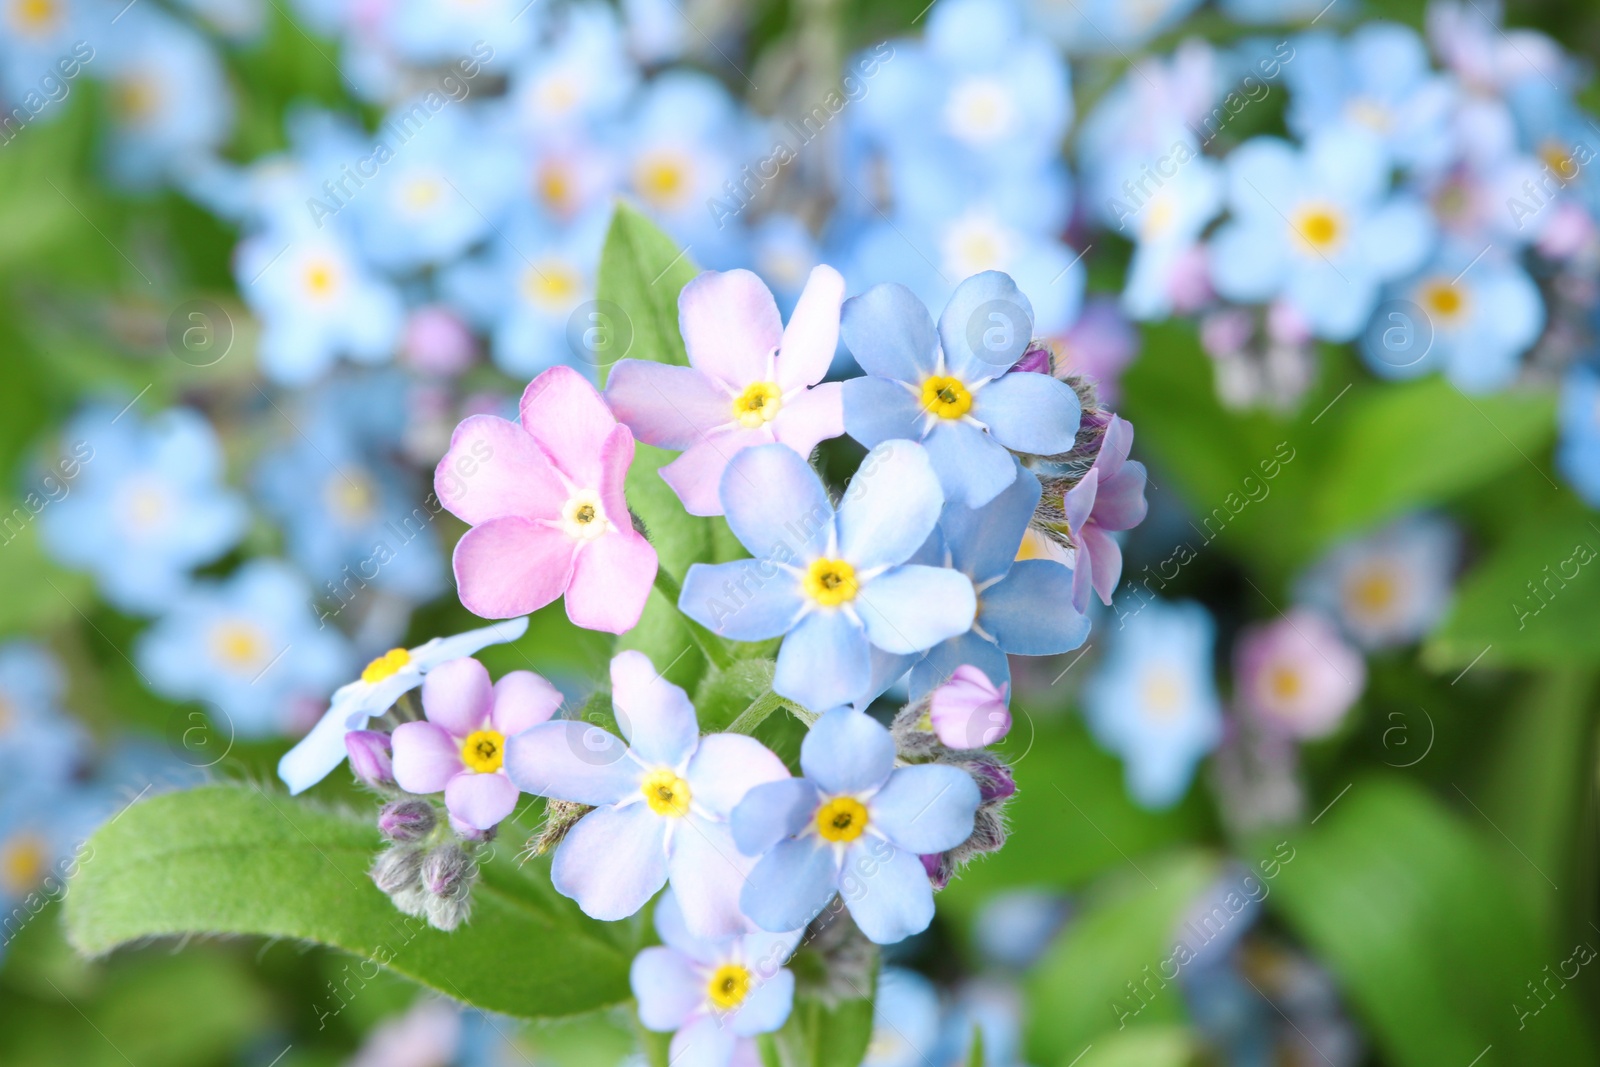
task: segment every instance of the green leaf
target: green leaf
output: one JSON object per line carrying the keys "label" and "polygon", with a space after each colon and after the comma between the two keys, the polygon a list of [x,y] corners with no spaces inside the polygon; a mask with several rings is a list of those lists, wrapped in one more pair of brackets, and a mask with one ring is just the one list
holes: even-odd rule
{"label": "green leaf", "polygon": [[543,864],[516,865],[511,835],[484,865],[470,922],[450,934],[399,913],[365,874],[381,842],[373,824],[251,788],[219,786],[158,796],[137,804],[95,833],[68,896],[66,919],[70,940],[82,952],[98,955],[139,939],[197,934],[241,934],[301,939],[340,948],[485,1010],[523,1017],[566,1016],[622,1001],[630,996],[627,975],[634,935],[632,924],[604,925],[587,918],[551,888]]}
{"label": "green leaf", "polygon": [[1316,523],[1330,535],[1369,526],[1407,510],[1444,501],[1471,488],[1532,465],[1554,436],[1555,399],[1552,394],[1515,392],[1469,398],[1443,378],[1434,376],[1408,383],[1381,383],[1343,400],[1349,407],[1338,424],[1338,436],[1323,466],[1325,477],[1317,498]]}
{"label": "green leaf", "polygon": [[830,1007],[815,999],[802,997],[797,999],[788,1021],[774,1038],[778,1059],[782,1067],[859,1067],[865,1057],[873,1026],[873,1001],[869,998],[852,999]]}
{"label": "green leaf", "polygon": [[1189,851],[1163,857],[1142,857],[1136,870],[1127,870],[1102,883],[1068,931],[1049,951],[1030,977],[1027,987],[1030,1009],[1027,1036],[1028,1062],[1066,1063],[1106,1035],[1127,1028],[1183,1022],[1185,1013],[1181,989],[1160,974],[1160,965],[1172,955],[1181,914],[1217,875],[1220,864],[1207,853]]}
{"label": "green leaf", "polygon": [[1591,664],[1600,656],[1600,521],[1563,495],[1560,503],[1537,514],[1537,520],[1519,524],[1459,585],[1450,614],[1425,647],[1425,660],[1435,668],[1464,667],[1482,654],[1481,664],[1527,667]]}
{"label": "green leaf", "polygon": [[621,322],[609,325],[628,341],[625,350],[606,354],[599,368],[602,386],[615,359],[629,358],[681,365],[689,363],[679,329],[677,302],[682,287],[698,273],[698,267],[676,243],[636,209],[626,203],[617,204],[602,250],[597,285],[598,314],[621,315]]}
{"label": "green leaf", "polygon": [[1104,1035],[1094,1041],[1074,1067],[1184,1067],[1195,1062],[1200,1051],[1191,1032],[1184,1027],[1163,1025],[1134,1027],[1125,1031]]}
{"label": "green leaf", "polygon": [[1525,987],[1570,958],[1570,947],[1551,943],[1536,920],[1534,907],[1507,873],[1508,865],[1526,862],[1473,812],[1476,833],[1421,789],[1395,779],[1360,779],[1318,825],[1293,840],[1296,856],[1283,866],[1267,901],[1335,976],[1389,1062],[1405,1067],[1463,1067],[1494,1047],[1484,1064],[1593,1064],[1600,1056],[1584,1019],[1581,991],[1557,992],[1542,1009]]}
{"label": "green leaf", "polygon": [[724,730],[757,699],[770,690],[775,668],[774,661],[767,659],[740,659],[725,669],[710,671],[695,694],[695,705],[701,730],[708,733]]}

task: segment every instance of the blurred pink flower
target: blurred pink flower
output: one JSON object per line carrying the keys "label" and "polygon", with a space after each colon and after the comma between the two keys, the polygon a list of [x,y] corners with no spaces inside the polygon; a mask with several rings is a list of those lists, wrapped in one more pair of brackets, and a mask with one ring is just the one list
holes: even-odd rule
{"label": "blurred pink flower", "polygon": [[1321,737],[1333,732],[1365,687],[1366,671],[1363,656],[1343,640],[1333,623],[1315,611],[1298,607],[1272,623],[1248,628],[1240,635],[1235,651],[1235,680],[1239,702],[1265,726],[1301,739]]}
{"label": "blurred pink flower", "polygon": [[655,578],[658,562],[654,547],[634,529],[623,493],[623,482],[634,455],[634,439],[627,427],[619,425],[592,385],[569,367],[554,367],[532,381],[521,399],[519,424],[490,415],[471,415],[456,428],[449,449],[435,471],[435,491],[443,507],[473,526],[455,547],[454,568],[461,603],[474,613],[491,619],[528,614],[565,594],[568,619],[585,628],[622,634],[637,624]]}
{"label": "blurred pink flower", "polygon": [[1093,379],[1097,385],[1100,401],[1106,405],[1114,405],[1120,393],[1120,376],[1137,353],[1138,333],[1119,310],[1115,299],[1099,297],[1090,299],[1074,324],[1059,339],[1058,375],[1076,374]]}

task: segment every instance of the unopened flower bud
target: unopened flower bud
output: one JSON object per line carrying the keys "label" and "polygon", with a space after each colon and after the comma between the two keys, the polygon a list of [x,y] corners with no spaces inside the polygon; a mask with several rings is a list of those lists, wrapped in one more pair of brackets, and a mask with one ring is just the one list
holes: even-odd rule
{"label": "unopened flower bud", "polygon": [[1012,368],[1010,372],[1026,372],[1051,374],[1053,361],[1052,352],[1048,342],[1036,338],[1029,345],[1022,356]]}
{"label": "unopened flower bud", "polygon": [[427,837],[434,829],[437,823],[437,817],[434,807],[429,801],[417,797],[387,803],[380,811],[378,825],[382,833],[391,840],[397,842],[415,842]]}
{"label": "unopened flower bud", "polygon": [[351,769],[357,778],[366,785],[378,788],[386,788],[394,785],[392,762],[392,747],[389,734],[370,730],[360,730],[347,733],[345,739]]}
{"label": "unopened flower bud", "polygon": [[929,720],[936,735],[946,747],[959,750],[976,749],[995,743],[1004,738],[1011,728],[1012,720],[1007,703],[1007,685],[995,686],[981,669],[967,663],[956,668],[948,681],[934,690],[929,699]]}
{"label": "unopened flower bud", "polygon": [[1010,798],[1017,790],[1010,766],[997,761],[975,761],[964,766],[978,784],[980,793],[980,804],[985,806]]}
{"label": "unopened flower bud", "polygon": [[528,844],[529,853],[533,856],[543,855],[562,841],[573,825],[594,808],[575,802],[552,799],[547,802],[545,822],[540,831]]}
{"label": "unopened flower bud", "polygon": [[417,885],[424,852],[412,846],[396,845],[379,854],[370,872],[370,876],[379,889],[392,897],[400,891]]}
{"label": "unopened flower bud", "polygon": [[426,906],[426,915],[431,925],[443,930],[453,930],[469,917],[471,908],[471,892],[478,876],[478,868],[468,850],[459,844],[453,842],[434,849],[427,854],[422,863],[420,881],[429,896]]}

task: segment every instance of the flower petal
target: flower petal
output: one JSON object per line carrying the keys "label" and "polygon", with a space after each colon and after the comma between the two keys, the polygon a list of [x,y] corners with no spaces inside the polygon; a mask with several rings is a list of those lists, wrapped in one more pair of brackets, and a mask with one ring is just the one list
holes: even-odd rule
{"label": "flower petal", "polygon": [[574,720],[561,720],[540,724],[508,739],[504,765],[510,780],[523,791],[537,795],[591,805],[611,805],[637,793],[642,772],[638,762],[630,758],[624,742],[596,725]]}
{"label": "flower petal", "polygon": [[609,532],[590,542],[576,553],[571,578],[566,590],[566,612],[571,622],[583,628],[617,634],[625,633],[637,625],[654,582],[658,566],[656,550],[630,527]]}
{"label": "flower petal", "polygon": [[473,526],[499,517],[550,518],[557,516],[566,494],[548,458],[530,435],[515,423],[491,415],[474,415],[460,422],[453,434],[449,448],[435,468],[434,485],[438,500],[450,512]]}
{"label": "flower petal", "polygon": [[782,321],[772,294],[758,276],[747,270],[740,269],[724,272],[706,271],[687,283],[679,295],[679,323],[691,365],[737,390],[765,376],[769,354],[779,347],[782,339]]}
{"label": "flower petal", "polygon": [[[1007,449],[990,435],[967,423],[950,420],[941,420],[922,441],[932,460],[947,501],[955,501],[974,508],[987,504],[1015,479],[1017,467]],[[1041,377],[1037,375],[1019,375],[1019,377]]]}
{"label": "flower petal", "polygon": [[393,766],[396,783],[407,792],[422,794],[436,793],[444,790],[451,778],[463,769],[459,743],[440,727],[430,722],[408,722],[396,727],[393,736]]}
{"label": "flower petal", "polygon": [[1051,455],[1071,451],[1081,419],[1081,403],[1071,386],[1049,375],[1020,373],[1006,375],[982,388],[974,398],[971,415],[987,425],[992,438],[1009,449],[1039,455]]}
{"label": "flower petal", "polygon": [[715,565],[693,564],[686,575],[678,607],[688,616],[718,635],[741,641],[759,641],[779,636],[789,631],[804,610],[805,605],[799,583],[792,574],[763,559],[750,559]]}
{"label": "flower petal", "polygon": [[820,711],[854,701],[871,681],[870,644],[862,627],[841,610],[820,610],[805,616],[787,635],[779,651],[773,683],[774,691],[814,711]]}
{"label": "flower petal", "polygon": [[739,904],[739,893],[756,860],[743,854],[736,846],[728,826],[692,814],[677,820],[672,833],[668,866],[669,878],[676,894],[686,927],[692,936],[704,938],[727,938],[739,935],[748,928]]}
{"label": "flower petal", "polygon": [[982,509],[973,509],[959,503],[946,504],[941,514],[939,525],[950,548],[953,567],[978,582],[988,581],[1007,573],[1016,555],[1043,492],[1036,476],[1022,468],[1019,462],[1015,480]]}
{"label": "flower petal", "polygon": [[838,506],[839,554],[859,570],[902,564],[924,543],[937,525],[945,498],[927,451],[913,441],[893,440],[874,447],[862,461]]}
{"label": "flower petal", "polygon": [[841,336],[847,348],[867,374],[917,383],[934,369],[937,357],[938,341],[931,318],[923,302],[907,288],[896,283],[883,283],[843,303],[841,322]]}
{"label": "flower petal", "polygon": [[1009,275],[991,269],[968,277],[957,286],[939,319],[938,334],[948,369],[958,377],[970,380],[1003,374],[1021,358],[1033,336],[1033,307]]}
{"label": "flower petal", "polygon": [[935,646],[923,655],[912,670],[909,695],[915,700],[948,681],[960,666],[969,665],[981,669],[997,686],[1010,682],[1009,659],[999,646],[970,631]]}
{"label": "flower petal", "polygon": [[866,845],[859,841],[849,848],[840,877],[840,891],[857,926],[869,939],[879,944],[895,943],[927,928],[934,914],[933,893],[925,870],[917,855],[894,848],[875,838],[868,838]]}
{"label": "flower petal", "polygon": [[857,794],[880,787],[891,774],[896,753],[894,741],[889,731],[869,715],[837,707],[818,718],[802,742],[800,759],[803,772],[822,791],[832,794]]}
{"label": "flower petal", "polygon": [[636,955],[630,968],[630,985],[637,1003],[640,1022],[647,1029],[660,1032],[677,1031],[705,1001],[705,991],[696,971],[685,957],[671,948],[657,946],[644,949]]}
{"label": "flower petal", "polygon": [[777,383],[786,392],[800,385],[814,385],[824,377],[830,367],[838,345],[841,311],[845,288],[844,279],[836,269],[826,264],[819,264],[812,269],[782,335],[777,363]]}
{"label": "flower petal", "polygon": [[749,919],[764,930],[785,932],[803,928],[824,908],[835,893],[838,875],[833,849],[820,844],[820,839],[783,840],[764,854],[749,874],[740,896],[741,908]]}
{"label": "flower petal", "polygon": [[845,432],[864,446],[870,448],[891,440],[901,439],[919,441],[923,439],[926,412],[916,396],[897,381],[885,377],[868,376],[849,379],[841,384],[842,415]]}
{"label": "flower petal", "polygon": [[278,773],[294,796],[322,780],[345,760],[347,753],[344,741],[346,733],[353,729],[364,729],[370,717],[363,713],[351,714],[352,701],[341,702],[336,691],[332,705],[312,729],[279,760]]}
{"label": "flower petal", "polygon": [[825,550],[833,527],[834,510],[822,482],[803,457],[783,445],[774,443],[745,449],[734,456],[723,475],[720,493],[727,520],[736,537],[755,557],[779,560],[809,558]]}
{"label": "flower petal", "polygon": [[424,679],[421,696],[424,713],[429,721],[441,727],[455,738],[463,738],[486,725],[493,706],[493,689],[487,669],[478,660],[463,657],[437,666]]}
{"label": "flower petal", "polygon": [[730,822],[736,845],[747,855],[756,856],[766,852],[782,839],[799,834],[814,816],[820,801],[814,784],[805,778],[786,778],[753,786],[733,811]]}
{"label": "flower petal", "polygon": [[599,807],[584,816],[573,826],[556,850],[551,871],[552,883],[558,891],[576,901],[583,912],[593,918],[611,922],[634,915],[666,882],[665,820],[641,803],[623,807]]}
{"label": "flower petal", "polygon": [[520,403],[520,416],[523,429],[537,441],[554,464],[574,482],[589,488],[598,487],[601,481],[600,458],[603,444],[617,425],[616,418],[589,381],[571,367],[557,366],[545,371],[532,380],[524,391]]}
{"label": "flower petal", "polygon": [[494,728],[507,737],[512,737],[536,725],[550,720],[564,701],[564,695],[547,680],[531,671],[517,669],[502,676],[494,685],[491,718]]}
{"label": "flower petal", "polygon": [[936,764],[925,764],[896,769],[885,785],[869,801],[869,824],[883,833],[892,844],[915,854],[939,853],[954,848],[971,837],[975,812],[980,802],[978,787],[970,774],[956,767]]}
{"label": "flower petal", "polygon": [[699,938],[691,934],[684,920],[676,893],[670,885],[658,900],[654,910],[654,925],[663,943],[679,954],[700,963],[715,965],[723,955],[726,947],[725,943]]}
{"label": "flower petal", "polygon": [[620,729],[637,757],[647,765],[681,766],[695,750],[699,735],[695,710],[683,689],[663,678],[643,652],[630,650],[615,655],[610,664],[613,704]]}
{"label": "flower petal", "polygon": [[843,384],[838,382],[826,382],[810,388],[784,403],[770,426],[776,439],[803,456],[808,456],[821,441],[838,437],[844,433]]}
{"label": "flower petal", "polygon": [[979,625],[996,639],[1000,648],[1010,654],[1035,656],[1059,654],[1080,647],[1088,635],[1090,624],[1088,618],[1072,608],[1074,573],[1070,568],[1051,560],[1025,560],[1015,564],[1006,578],[985,590],[981,598]]}
{"label": "flower petal", "polygon": [[692,368],[624,358],[612,367],[603,396],[618,420],[627,426],[637,439],[653,446],[676,450],[686,449],[702,440],[705,434],[732,421],[733,415],[728,390],[700,371]]}
{"label": "flower petal", "polygon": [[787,1021],[792,1009],[795,981],[793,973],[785,968],[768,977],[758,977],[755,984],[737,1010],[728,1018],[727,1023],[734,1033],[744,1037],[776,1031]]}
{"label": "flower petal", "polygon": [[1147,471],[1143,464],[1136,461],[1129,461],[1113,476],[1101,482],[1093,514],[1095,524],[1102,529],[1115,531],[1130,529],[1143,521],[1148,509],[1145,493]]}
{"label": "flower petal", "polygon": [[732,1067],[741,1039],[710,1013],[697,1016],[675,1034],[669,1046],[668,1061],[673,1067]]}
{"label": "flower petal", "polygon": [[1080,533],[1080,540],[1088,549],[1089,562],[1094,589],[1105,605],[1110,605],[1122,568],[1122,558],[1120,544],[1096,524],[1091,523]]}
{"label": "flower petal", "polygon": [[528,613],[550,604],[565,591],[572,577],[574,543],[558,529],[519,517],[494,518],[465,532],[454,550],[453,567],[461,602],[471,613],[490,618],[507,618]]}
{"label": "flower petal", "polygon": [[631,519],[624,490],[627,473],[635,455],[635,442],[627,427],[617,424],[600,442],[597,480],[587,484],[588,488],[598,490],[608,519],[614,527],[620,530],[631,529]]}
{"label": "flower petal", "polygon": [[977,608],[977,599],[971,580],[955,570],[918,565],[906,565],[893,568],[862,586],[854,602],[872,645],[891,653],[906,654],[922,651],[971,629]]}
{"label": "flower petal", "polygon": [[504,775],[496,773],[483,774],[467,772],[454,775],[445,787],[445,800],[448,811],[455,819],[479,830],[487,830],[497,825],[515,810],[519,794],[517,787]]}
{"label": "flower petal", "polygon": [[[410,664],[425,673],[441,662],[474,654],[489,645],[507,643],[517,640],[527,632],[529,619],[525,616],[495,622],[483,627],[442,638],[435,638],[410,651]],[[418,678],[415,684],[421,684]]]}
{"label": "flower petal", "polygon": [[764,430],[737,428],[709,432],[694,442],[677,458],[659,469],[660,476],[675,492],[689,514],[699,516],[721,515],[723,511],[720,495],[721,482],[728,463],[735,454],[747,447],[771,443],[772,435]]}
{"label": "flower petal", "polygon": [[727,818],[750,789],[761,784],[789,779],[790,775],[782,760],[755,738],[740,734],[716,733],[700,739],[685,776],[696,804],[716,816]]}

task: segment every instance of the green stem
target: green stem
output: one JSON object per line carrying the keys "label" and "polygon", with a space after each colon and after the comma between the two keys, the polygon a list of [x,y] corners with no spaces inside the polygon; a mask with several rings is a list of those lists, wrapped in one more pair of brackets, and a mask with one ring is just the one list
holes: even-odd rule
{"label": "green stem", "polygon": [[[720,670],[727,669],[736,660],[723,640],[685,615],[684,620],[696,645],[711,664]],[[655,581],[656,588],[676,610],[681,594],[681,586],[673,576],[668,573],[664,567],[658,566]]]}
{"label": "green stem", "polygon": [[757,697],[727,728],[727,732],[749,734],[774,712],[780,709],[786,709],[808,727],[815,721],[816,716],[804,708],[778,695],[770,689]]}

